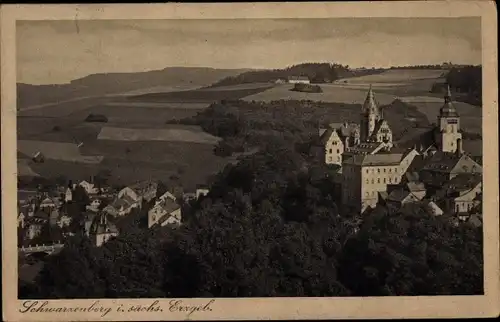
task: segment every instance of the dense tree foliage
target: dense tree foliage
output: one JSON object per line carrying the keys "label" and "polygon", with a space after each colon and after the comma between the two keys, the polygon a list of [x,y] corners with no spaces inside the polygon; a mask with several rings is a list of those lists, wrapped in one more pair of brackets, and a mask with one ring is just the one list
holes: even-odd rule
{"label": "dense tree foliage", "polygon": [[[452,68],[447,75],[446,80],[448,84],[449,84],[453,91],[460,93],[465,94],[465,101],[475,105],[481,105],[482,101],[482,70],[481,66],[467,66],[460,68]],[[460,95],[458,98],[462,98]]]}
{"label": "dense tree foliage", "polygon": [[108,122],[108,118],[104,115],[100,114],[89,114],[85,120],[87,122],[104,122],[104,123]]}
{"label": "dense tree foliage", "polygon": [[466,224],[456,227],[444,218],[431,217],[423,206],[413,205],[396,213],[380,207],[365,216],[364,220],[339,208],[330,168],[320,164],[310,164],[304,156],[291,149],[271,145],[233,165],[229,165],[215,178],[208,196],[183,209],[186,213],[181,228],[161,227],[149,230],[138,223],[146,213],[132,214],[127,227],[120,225],[123,233],[99,248],[93,248],[86,240],[79,237],[69,241],[63,251],[48,258],[34,285],[20,284],[22,297],[220,297],[293,296],[423,295],[436,294],[480,294],[482,290],[482,230]]}
{"label": "dense tree foliage", "polygon": [[309,78],[312,83],[326,83],[334,81],[340,78],[350,77],[376,73],[381,71],[374,69],[369,69],[353,71],[348,68],[350,67],[339,64],[329,63],[304,63],[302,64],[294,65],[283,69],[265,70],[249,71],[238,75],[225,78],[214,84],[213,87],[249,83],[254,83],[273,82],[280,79],[285,80],[292,76],[305,76]]}
{"label": "dense tree foliage", "polygon": [[315,85],[298,83],[294,85],[294,87],[290,90],[294,91],[310,93],[322,93],[323,91],[319,85]]}
{"label": "dense tree foliage", "polygon": [[[249,102],[241,100],[234,101],[223,101],[215,103],[193,117],[171,122],[201,126],[207,133],[224,138],[215,149],[216,155],[225,156],[244,151],[253,147],[260,148],[268,144],[277,142],[288,147],[294,151],[298,145],[310,146],[311,140],[318,136],[318,127],[326,127],[329,123],[346,121],[359,123],[360,111],[360,105],[306,101],[281,100],[268,102]],[[397,140],[404,135],[410,134],[413,127],[429,127],[427,117],[414,106],[409,105],[399,100],[395,100],[392,104],[380,107],[384,110],[384,116],[392,127],[394,140]],[[301,153],[309,153],[307,147]]]}

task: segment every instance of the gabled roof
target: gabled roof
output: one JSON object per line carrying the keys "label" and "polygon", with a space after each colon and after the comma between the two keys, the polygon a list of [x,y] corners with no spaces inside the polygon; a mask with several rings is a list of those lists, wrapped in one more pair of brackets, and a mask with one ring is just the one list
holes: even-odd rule
{"label": "gabled roof", "polygon": [[460,173],[453,178],[449,181],[447,182],[445,187],[452,189],[456,191],[462,191],[469,190],[475,187],[482,182],[482,176],[481,174],[471,173]]}
{"label": "gabled roof", "polygon": [[[388,126],[388,122],[386,120],[382,119],[376,122],[375,127],[373,131],[372,136],[376,136],[384,124],[387,124]],[[389,129],[390,131],[390,126]]]}
{"label": "gabled roof", "polygon": [[166,198],[159,202],[155,207],[161,207],[165,212],[169,214],[176,210],[180,209],[180,205],[178,204],[173,200],[169,198]]}
{"label": "gabled roof", "polygon": [[438,151],[426,160],[423,170],[428,171],[443,172],[450,173],[456,165],[463,156],[455,153]]}
{"label": "gabled roof", "polygon": [[351,153],[368,154],[372,153],[377,150],[380,146],[384,144],[383,142],[364,142],[349,148],[348,152]]}
{"label": "gabled roof", "polygon": [[[407,197],[412,195],[412,193],[406,190],[402,189],[395,189],[389,194],[387,200],[393,201],[400,202],[407,198]],[[419,198],[416,198],[414,195],[415,199],[417,199]]]}
{"label": "gabled roof", "polygon": [[320,140],[321,144],[326,144],[331,137],[335,132],[335,129],[331,128],[327,128],[324,133],[321,135]]}
{"label": "gabled roof", "polygon": [[357,132],[359,132],[359,125],[354,123],[349,123],[345,122],[343,123],[331,123],[330,122],[329,127],[337,130],[338,135],[342,137],[347,137],[353,135]]}
{"label": "gabled roof", "polygon": [[424,183],[420,182],[416,182],[412,181],[407,183],[406,186],[410,192],[426,191],[426,189]]}
{"label": "gabled roof", "polygon": [[399,165],[401,161],[403,154],[399,153],[382,153],[380,154],[373,154],[359,155],[355,155],[345,161],[346,164],[350,164],[366,166],[370,166]]}

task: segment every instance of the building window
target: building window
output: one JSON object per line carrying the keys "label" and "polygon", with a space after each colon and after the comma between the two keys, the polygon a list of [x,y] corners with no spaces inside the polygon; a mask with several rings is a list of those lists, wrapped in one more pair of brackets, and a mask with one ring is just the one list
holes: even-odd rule
{"label": "building window", "polygon": [[392,169],[390,167],[389,169],[389,173],[392,173]]}
{"label": "building window", "polygon": [[367,178],[366,183],[367,184],[369,184],[369,180]]}
{"label": "building window", "polygon": [[383,172],[386,173],[386,169],[384,167]]}
{"label": "building window", "polygon": [[374,184],[374,179],[371,179],[371,183]]}
{"label": "building window", "polygon": [[377,172],[380,173],[380,169],[377,169]]}
{"label": "building window", "polygon": [[366,171],[367,175],[369,172],[369,170],[367,168]]}
{"label": "building window", "polygon": [[330,155],[333,151],[332,149],[329,149],[329,150]]}
{"label": "building window", "polygon": [[383,182],[385,185],[386,181],[386,178],[383,178]]}
{"label": "building window", "polygon": [[389,183],[393,182],[391,181],[393,180],[389,177],[388,181],[389,179]]}
{"label": "building window", "polygon": [[380,178],[378,178],[377,181],[377,183],[380,183]]}
{"label": "building window", "polygon": [[340,149],[337,149],[337,154],[341,153],[340,152]]}

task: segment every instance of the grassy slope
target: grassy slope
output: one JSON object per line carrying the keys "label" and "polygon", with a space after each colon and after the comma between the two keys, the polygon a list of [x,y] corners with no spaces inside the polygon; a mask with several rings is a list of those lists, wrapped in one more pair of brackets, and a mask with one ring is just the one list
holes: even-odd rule
{"label": "grassy slope", "polygon": [[41,85],[19,84],[17,86],[18,108],[22,109],[29,106],[66,100],[80,97],[99,96],[116,93],[120,93],[147,89],[161,86],[166,87],[172,86],[189,88],[206,86],[226,77],[240,74],[247,70],[239,69],[187,68],[183,67],[170,67],[162,70],[152,71],[137,73],[120,73],[98,74],[90,75],[80,79],[75,80],[68,84],[56,85]]}

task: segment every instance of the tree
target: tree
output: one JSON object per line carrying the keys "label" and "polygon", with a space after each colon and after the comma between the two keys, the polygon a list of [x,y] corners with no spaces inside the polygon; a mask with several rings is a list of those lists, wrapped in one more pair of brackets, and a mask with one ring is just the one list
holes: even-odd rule
{"label": "tree", "polygon": [[64,247],[59,254],[48,257],[42,270],[35,280],[37,285],[37,294],[30,294],[30,297],[54,299],[63,298],[100,298],[105,297],[105,284],[99,275],[98,251],[92,247],[88,239],[81,237],[74,237],[66,242]]}
{"label": "tree", "polygon": [[340,261],[340,280],[358,296],[399,295],[433,295],[480,294],[482,290],[482,235],[479,229],[463,226],[455,227],[443,218],[430,216],[424,205],[412,204],[399,211],[393,211],[380,207],[368,217],[357,234],[346,243]]}

